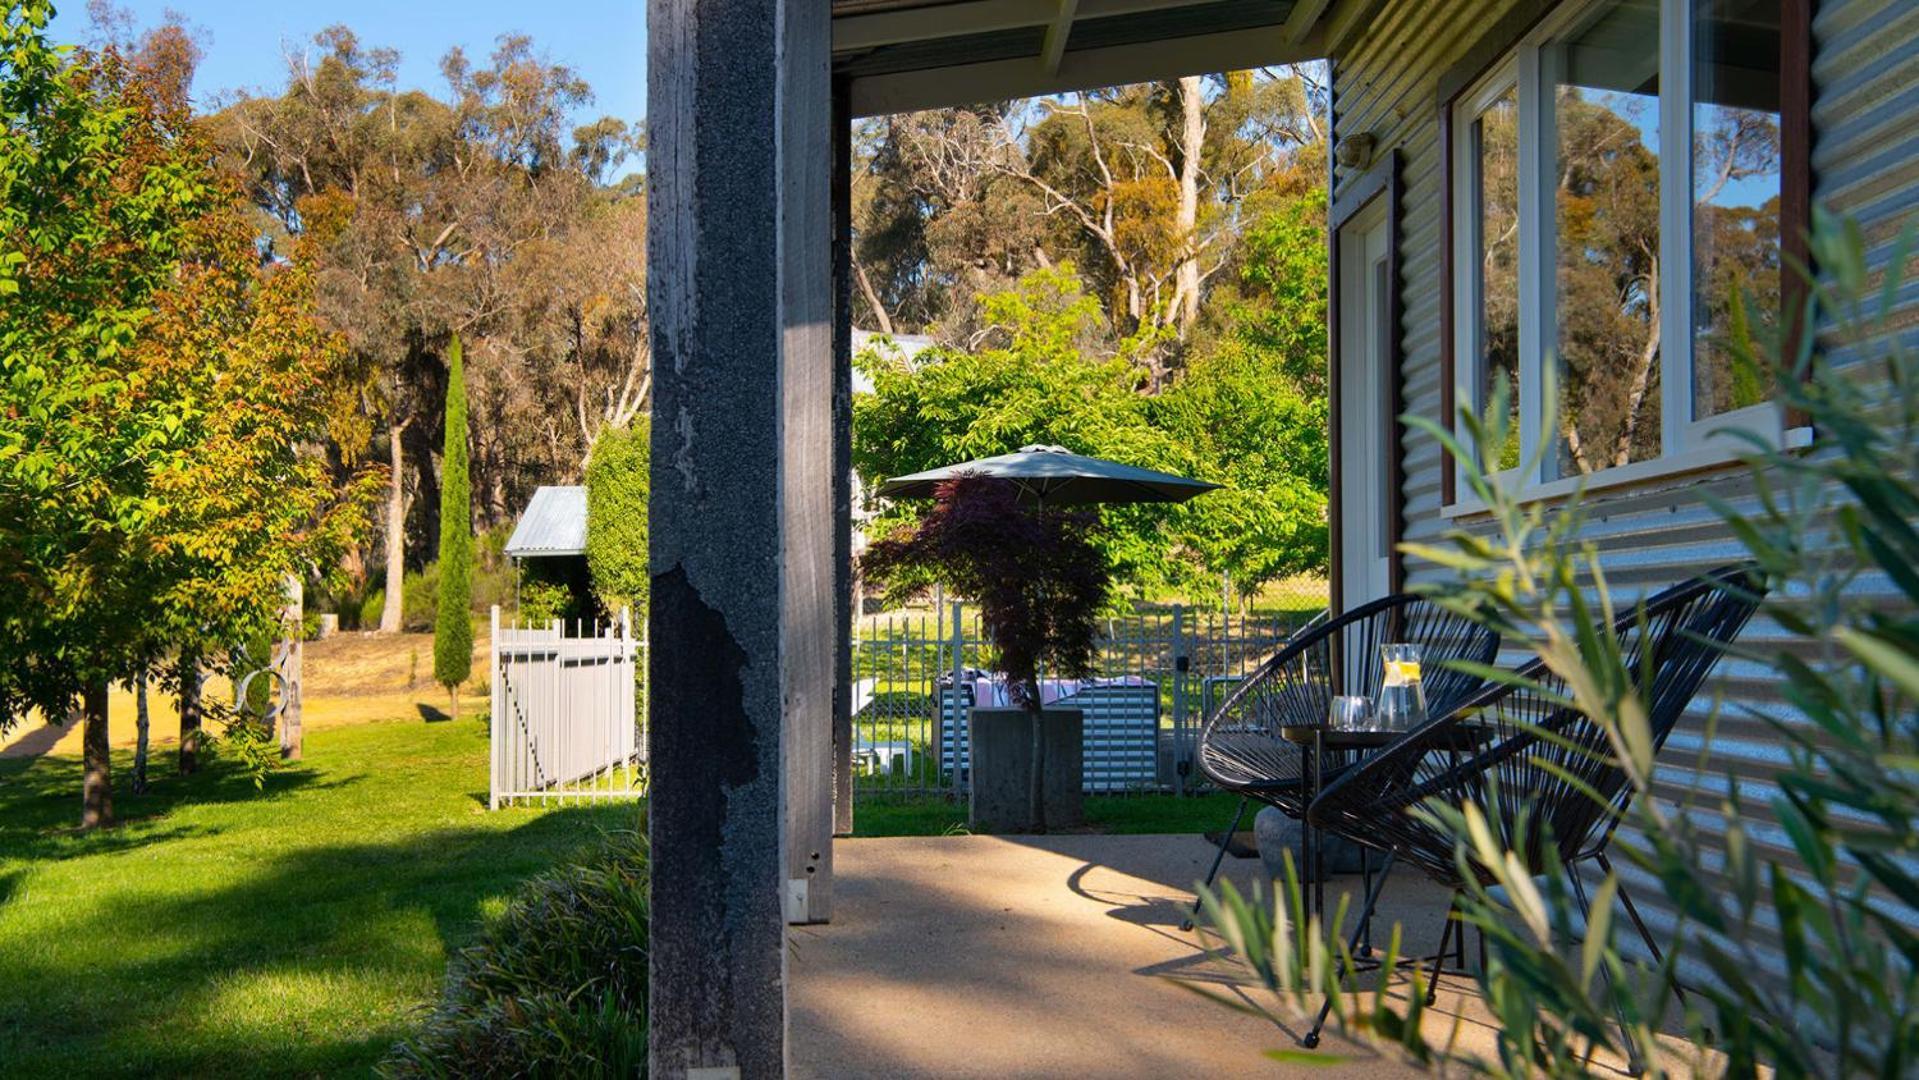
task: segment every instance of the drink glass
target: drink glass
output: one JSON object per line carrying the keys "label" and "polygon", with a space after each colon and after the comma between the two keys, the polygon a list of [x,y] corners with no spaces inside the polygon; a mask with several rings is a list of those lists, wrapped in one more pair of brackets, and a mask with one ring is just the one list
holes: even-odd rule
{"label": "drink glass", "polygon": [[1382,660],[1382,683],[1376,709],[1376,726],[1379,731],[1406,731],[1423,724],[1428,719],[1420,669],[1421,655],[1419,646],[1408,644],[1387,644],[1381,646]]}
{"label": "drink glass", "polygon": [[1332,699],[1329,716],[1329,728],[1339,731],[1363,731],[1372,729],[1373,719],[1373,704],[1368,698],[1361,696],[1337,696]]}

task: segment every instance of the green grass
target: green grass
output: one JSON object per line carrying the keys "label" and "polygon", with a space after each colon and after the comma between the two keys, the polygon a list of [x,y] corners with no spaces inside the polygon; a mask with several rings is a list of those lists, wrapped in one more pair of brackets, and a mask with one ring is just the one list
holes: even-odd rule
{"label": "green grass", "polygon": [[[1119,834],[1202,833],[1223,830],[1233,816],[1238,797],[1216,792],[1186,797],[1162,795],[1088,796],[1083,800],[1087,829],[1095,832]],[[872,797],[855,803],[854,836],[913,836],[942,835],[966,831],[966,805],[963,800],[937,796]]]}
{"label": "green grass", "polygon": [[119,760],[118,828],[78,834],[78,762],[64,758],[0,762],[0,1072],[10,1076],[363,1074],[439,995],[449,954],[474,938],[482,915],[498,910],[517,883],[593,844],[602,829],[634,826],[634,805],[486,812],[486,729],[473,721],[426,723],[415,720],[311,731],[305,760],[268,779],[265,792],[222,765],[185,781],[171,776],[164,757],[152,793],[136,798],[125,791],[127,761]]}

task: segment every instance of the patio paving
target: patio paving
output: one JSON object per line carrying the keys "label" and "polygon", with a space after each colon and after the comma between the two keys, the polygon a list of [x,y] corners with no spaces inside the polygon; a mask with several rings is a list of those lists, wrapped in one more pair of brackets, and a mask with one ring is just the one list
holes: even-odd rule
{"label": "patio paving", "polygon": [[[1168,978],[1194,979],[1238,993],[1243,982],[1231,961],[1207,953],[1200,934],[1178,929],[1212,852],[1200,837],[1069,835],[1040,837],[967,836],[859,839],[835,842],[835,919],[831,925],[792,928],[788,969],[792,1075],[800,1077],[1082,1077],[1278,1076],[1302,1070],[1262,1056],[1267,1049],[1297,1049],[1294,1032],[1207,1001]],[[1412,948],[1436,948],[1446,897],[1414,873],[1395,874],[1382,905],[1386,921],[1403,920]],[[1319,1052],[1348,1060],[1312,1075],[1383,1077],[1414,1074],[1411,1069],[1329,1036]],[[1443,989],[1433,1021],[1448,1029],[1465,1001]],[[1258,860],[1227,859],[1227,872],[1244,889],[1258,872]],[[1358,877],[1329,882],[1328,904],[1341,888],[1358,892]],[[1467,1021],[1460,1037],[1486,1039],[1483,1023]]]}

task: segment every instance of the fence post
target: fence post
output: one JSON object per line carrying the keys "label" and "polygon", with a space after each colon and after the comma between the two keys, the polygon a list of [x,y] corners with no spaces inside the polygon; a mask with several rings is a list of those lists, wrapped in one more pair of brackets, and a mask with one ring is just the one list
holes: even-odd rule
{"label": "fence post", "polygon": [[953,780],[955,792],[964,790],[961,779],[961,748],[966,747],[967,759],[970,766],[970,718],[964,713],[961,682],[964,665],[964,625],[962,619],[962,601],[952,601],[951,606],[951,618],[953,659],[951,691],[954,717],[953,733],[954,745],[954,765]]}
{"label": "fence post", "polygon": [[490,692],[489,719],[489,808],[496,811],[499,806],[499,778],[501,747],[501,726],[503,687],[499,661],[501,625],[500,608],[497,603],[490,608],[490,624],[488,674]]}
{"label": "fence post", "polygon": [[1173,747],[1172,758],[1174,791],[1179,797],[1185,794],[1185,778],[1187,770],[1187,722],[1186,677],[1190,664],[1184,632],[1183,604],[1174,603],[1172,614],[1173,672]]}

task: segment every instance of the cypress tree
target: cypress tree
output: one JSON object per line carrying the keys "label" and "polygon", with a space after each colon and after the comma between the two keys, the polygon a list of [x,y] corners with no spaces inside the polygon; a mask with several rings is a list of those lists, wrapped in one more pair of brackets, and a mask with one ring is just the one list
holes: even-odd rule
{"label": "cypress tree", "polygon": [[455,335],[449,349],[449,378],[445,406],[440,519],[438,596],[434,649],[435,679],[449,691],[453,716],[458,716],[458,687],[470,677],[472,644],[471,603],[471,567],[473,544],[471,529],[467,407],[460,338]]}

